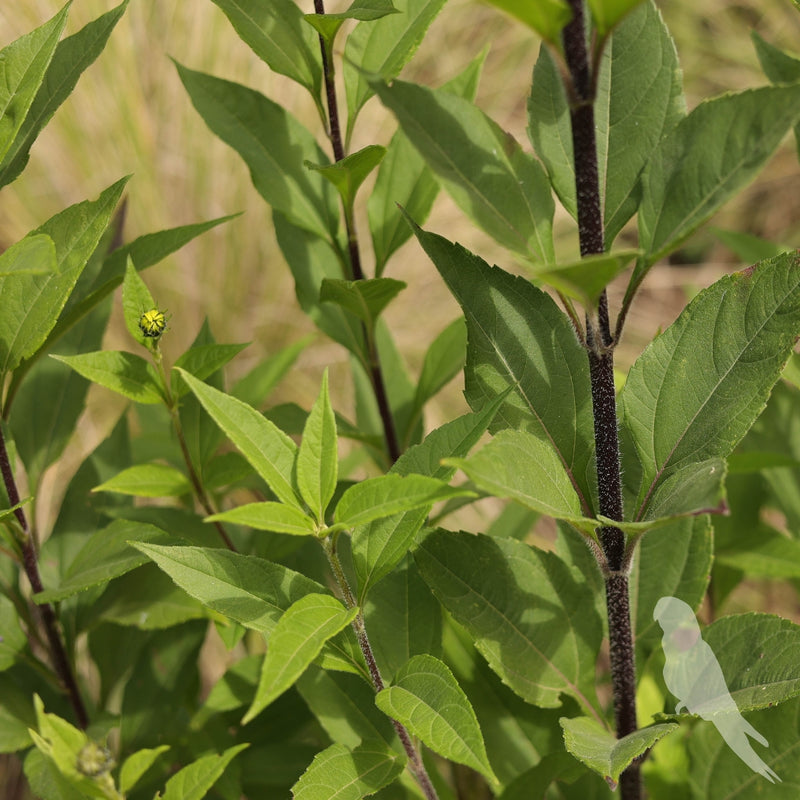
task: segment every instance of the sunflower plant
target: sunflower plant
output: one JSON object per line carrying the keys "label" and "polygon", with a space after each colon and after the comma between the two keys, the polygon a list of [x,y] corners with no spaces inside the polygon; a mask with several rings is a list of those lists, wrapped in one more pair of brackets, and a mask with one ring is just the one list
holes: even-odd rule
{"label": "sunflower plant", "polygon": [[[779,614],[726,612],[731,593],[753,578],[782,579],[793,592],[800,574],[800,367],[794,349],[800,330],[799,252],[760,241],[756,262],[703,288],[622,373],[614,358],[647,275],[754,178],[790,132],[800,137],[800,58],[753,36],[768,83],[687,106],[676,46],[654,0],[491,0],[526,28],[538,53],[527,98],[528,142],[520,143],[475,103],[485,52],[439,88],[400,79],[445,0],[358,0],[336,13],[286,0],[214,0],[242,41],[268,68],[295,83],[308,99],[311,127],[256,89],[175,63],[175,74],[207,128],[240,155],[268,211],[303,314],[345,353],[353,404],[338,409],[332,371],[325,370],[314,404],[270,403],[269,396],[312,337],[269,355],[235,382],[225,372],[246,345],[218,343],[207,324],[174,362],[161,352],[170,317],[154,300],[140,272],[220,220],[125,240],[118,208],[125,180],[47,222],[0,255],[4,560],[0,604],[0,745],[21,755],[31,791],[40,798],[422,798],[724,798],[743,790],[774,798],[799,779],[800,626]],[[36,135],[111,33],[127,3],[59,42],[68,9],[3,51],[10,89],[0,127],[0,181],[17,178]],[[50,536],[42,542],[34,516],[46,467],[61,457],[92,381],[134,404],[72,477]],[[431,265],[462,309],[427,346],[420,371],[412,375],[383,312],[404,302],[403,264],[411,257]],[[441,191],[505,254],[499,267],[425,225]],[[459,375],[468,409],[432,430],[426,424],[427,404]],[[128,349],[101,348],[115,288],[120,285]],[[388,141],[370,142],[361,112],[370,101],[395,125]],[[470,530],[466,510],[485,497],[506,501],[489,525]],[[226,664],[208,687],[202,651],[211,638],[226,648]],[[569,219],[578,254],[553,232]],[[754,240],[734,233],[727,240],[749,254]]]}

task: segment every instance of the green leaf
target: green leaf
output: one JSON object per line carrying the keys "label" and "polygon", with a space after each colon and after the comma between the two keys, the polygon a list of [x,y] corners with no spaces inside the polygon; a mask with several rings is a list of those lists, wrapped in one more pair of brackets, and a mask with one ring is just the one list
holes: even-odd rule
{"label": "green leaf", "polygon": [[244,706],[249,702],[256,687],[263,657],[254,654],[247,655],[231,664],[213,686],[199,709],[194,715],[190,724],[191,729],[197,729],[206,723],[213,715],[238,709]]}
{"label": "green leaf", "polygon": [[65,5],[60,12],[43,25],[13,42],[0,51],[0,160],[5,157],[18,135],[36,95],[44,79],[48,67],[54,54],[69,13],[69,5]]}
{"label": "green leaf", "polygon": [[603,37],[617,25],[624,16],[642,2],[642,0],[588,0],[593,22],[599,37]]}
{"label": "green leaf", "polygon": [[358,608],[345,609],[339,601],[329,595],[309,594],[297,601],[283,614],[269,638],[267,655],[264,660],[257,690],[252,703],[242,720],[242,724],[247,724],[293,684],[320,653],[326,641],[350,624],[359,612]]}
{"label": "green leaf", "polygon": [[338,223],[338,213],[333,193],[327,181],[305,168],[304,161],[320,164],[326,163],[326,157],[309,131],[283,108],[260,93],[238,84],[197,72],[177,64],[178,73],[195,107],[211,130],[227,144],[237,151],[248,166],[255,188],[270,205],[300,227],[324,239],[335,240]]}
{"label": "green leaf", "polygon": [[351,750],[341,744],[334,744],[317,754],[306,771],[292,788],[292,797],[296,800],[358,800],[375,792],[394,781],[403,770],[406,758],[379,742],[368,740]]}
{"label": "green leaf", "polygon": [[[800,59],[796,55],[785,52],[775,47],[759,36],[754,29],[751,35],[761,67],[766,75],[772,83],[800,83]],[[797,142],[798,153],[800,156],[800,124],[796,124],[794,129]]]}
{"label": "green leaf", "polygon": [[578,495],[582,514],[590,517],[595,492],[591,399],[588,362],[568,319],[549,296],[521,278],[489,266],[475,255],[437,235],[415,229],[418,239],[462,307],[467,320],[468,340],[465,395],[472,409],[479,409],[513,386],[490,428],[493,433],[502,428],[524,429],[553,445]]}
{"label": "green leaf", "polygon": [[22,652],[27,644],[27,636],[21,627],[18,615],[11,600],[4,596],[0,596],[0,672],[8,669],[14,665],[18,653]]}
{"label": "green leaf", "polygon": [[451,761],[469,766],[485,776],[491,783],[496,784],[497,780],[488,760],[482,735],[472,706],[450,670],[443,662],[429,655],[418,655],[413,657],[399,670],[390,687],[376,694],[376,703],[383,712],[401,723],[435,752]]}
{"label": "green leaf", "polygon": [[794,787],[800,780],[800,765],[794,754],[800,734],[800,702],[796,699],[777,708],[746,714],[746,723],[765,733],[769,745],[768,749],[759,748],[758,757],[779,776],[785,789],[770,788],[762,776],[732,750],[712,724],[707,723],[694,726],[686,740],[684,760],[688,755],[690,779],[696,796],[716,800],[749,796],[790,797]]}
{"label": "green leaf", "polygon": [[800,85],[761,88],[723,96],[701,103],[674,129],[665,137],[652,155],[642,176],[643,194],[639,216],[640,244],[647,254],[645,264],[650,265],[675,248],[720,207],[731,196],[754,177],[776,148],[789,128],[800,119]]}
{"label": "green leaf", "polygon": [[399,749],[400,743],[391,721],[375,707],[375,692],[371,684],[362,677],[342,672],[326,671],[312,664],[299,680],[296,687],[301,696],[331,740],[338,742],[352,749],[362,742],[375,739],[388,748]]}
{"label": "green leaf", "polygon": [[[37,492],[43,471],[60,457],[74,433],[80,416],[84,410],[90,382],[64,364],[51,359],[38,359],[38,355],[49,347],[47,341],[14,371],[7,392],[4,413],[9,417],[14,440],[26,469],[29,486]],[[62,355],[71,355],[99,349],[111,314],[111,303],[109,297],[104,303],[75,325],[53,346],[53,350]],[[79,290],[88,268],[79,280],[73,295]],[[47,339],[53,339],[59,326],[58,322]],[[104,247],[101,239],[98,251]],[[92,261],[99,257],[96,251]],[[69,312],[64,311],[60,320]]]}
{"label": "green leaf", "polygon": [[445,460],[445,464],[461,469],[480,488],[498,497],[512,499],[531,509],[558,519],[580,522],[582,516],[579,499],[558,455],[549,443],[525,431],[504,430],[497,433],[487,445],[469,458],[451,458]]}
{"label": "green leaf", "polygon": [[281,501],[300,510],[303,506],[295,489],[292,477],[298,452],[297,447],[289,437],[250,406],[196,379],[184,370],[176,369],[206,410],[266,482]]}
{"label": "green leaf", "polygon": [[140,750],[128,756],[122,764],[120,769],[119,782],[121,792],[128,793],[136,784],[139,780],[156,761],[160,755],[171,748],[167,745],[163,745],[155,748],[149,748]]}
{"label": "green leaf", "polygon": [[352,486],[345,491],[337,504],[335,512],[335,520],[337,524],[351,528],[381,518],[422,507],[428,507],[436,502],[456,497],[466,497],[475,496],[473,492],[466,490],[448,486],[443,482],[434,478],[420,475],[400,475],[391,473],[386,475],[364,480]]}
{"label": "green leaf", "polygon": [[298,357],[313,340],[313,334],[302,338],[284,347],[261,361],[243,377],[236,382],[231,390],[231,394],[238,399],[255,407],[265,402],[272,391],[288,372]]}
{"label": "green leaf", "polygon": [[0,277],[0,293],[4,299],[4,312],[0,317],[0,376],[14,369],[25,359],[35,354],[51,332],[80,275],[106,228],[126,182],[126,177],[105,190],[95,202],[86,201],[72,206],[53,217],[30,235],[45,234],[53,240],[56,250],[56,269],[46,274],[17,274]]}
{"label": "green leaf", "polygon": [[[173,366],[184,369],[199,380],[204,381],[210,377],[224,366],[249,345],[248,343],[240,344],[221,344],[211,343],[209,344],[194,345],[177,359]],[[180,380],[177,374],[173,374],[171,381],[173,393],[180,397],[189,390],[185,383]],[[264,399],[265,394],[261,394],[260,399]],[[274,363],[270,366],[274,371]]]}
{"label": "green leaf", "polygon": [[52,760],[47,757],[40,749],[32,748],[24,759],[24,768],[25,774],[32,791],[43,800],[86,800],[87,794],[80,791],[64,776]]}
{"label": "green leaf", "polygon": [[709,231],[723,244],[736,255],[743,264],[752,264],[758,261],[776,256],[785,251],[790,249],[763,238],[745,232],[721,229],[714,226],[709,226]]}
{"label": "green leaf", "polygon": [[[355,528],[352,535],[352,550],[354,566],[359,580],[359,595],[362,603],[371,587],[390,572],[404,557],[428,514],[429,508],[424,507],[415,511],[397,515]],[[433,476],[441,480],[450,480],[455,469],[441,465],[442,458],[466,455],[487,429],[503,400],[502,395],[480,411],[460,417],[431,432],[421,444],[411,447],[403,453],[393,467],[393,471],[401,475],[414,473]]]}
{"label": "green leaf", "polygon": [[366,75],[380,75],[385,81],[397,76],[416,51],[427,29],[442,8],[445,0],[396,0],[395,6],[402,13],[389,15],[368,24],[359,24],[348,37],[344,51],[343,72],[346,94],[348,117],[346,140],[348,144],[359,112],[374,92],[367,79]]}
{"label": "green leaf", "polygon": [[676,723],[663,723],[642,728],[619,739],[610,731],[593,719],[585,716],[573,719],[563,718],[559,720],[564,732],[564,740],[567,750],[580,761],[604,778],[612,790],[616,788],[620,775],[631,763],[634,759],[642,755],[660,739],[678,727]]}
{"label": "green leaf", "polygon": [[219,549],[191,547],[165,547],[134,542],[135,547],[151,559],[185,591],[208,607],[238,622],[248,628],[269,635],[286,609],[297,600],[310,593],[324,591],[323,586],[288,568],[254,557]]}
{"label": "green leaf", "polygon": [[[661,138],[685,116],[681,76],[675,45],[654,3],[649,0],[620,23],[607,42],[600,60],[595,107],[598,165],[607,249],[636,210],[640,199],[639,175]],[[530,98],[528,103],[529,137],[537,154],[544,164],[561,202],[573,217],[577,218],[573,148],[568,101],[556,62],[549,48],[542,47],[534,69]]]}
{"label": "green leaf", "polygon": [[536,280],[554,288],[563,294],[579,301],[587,309],[595,309],[601,294],[612,280],[629,266],[630,262],[641,254],[637,249],[612,253],[585,256],[575,261],[562,263],[543,269],[533,269],[532,274]]}
{"label": "green leaf", "polygon": [[[153,562],[145,564],[117,579],[107,587],[102,596],[101,608],[96,609],[98,619],[102,622],[143,631],[158,631],[175,627],[191,620],[212,618],[218,624],[221,620],[219,616],[209,611],[182,590],[163,572]],[[108,678],[104,685],[108,688]]]}
{"label": "green leaf", "polygon": [[752,29],[751,36],[761,67],[772,83],[793,83],[800,80],[800,57],[780,49],[763,39],[756,31]]}
{"label": "green leaf", "polygon": [[320,302],[330,302],[335,303],[364,322],[369,330],[373,330],[378,317],[386,306],[407,286],[405,282],[389,278],[362,279],[355,281],[325,278],[322,282],[319,296]]}
{"label": "green leaf", "polygon": [[109,751],[102,746],[89,740],[86,733],[55,714],[44,712],[44,706],[39,696],[35,694],[34,701],[37,719],[37,730],[30,729],[30,734],[36,747],[44,756],[47,763],[56,767],[59,787],[51,796],[70,800],[74,797],[118,800],[119,795],[109,795],[99,783],[80,769],[82,760],[88,757],[90,765],[95,766],[98,762],[107,769],[113,766],[113,760]]}
{"label": "green leaf", "polygon": [[[731,516],[715,519],[715,564],[734,569],[753,577],[780,578],[800,577],[800,541],[789,537],[767,523],[763,515],[763,508],[770,504],[769,491],[782,495],[781,509],[786,513],[789,498],[797,494],[791,488],[796,470],[770,469],[761,474],[747,473],[729,475],[727,485],[731,506]],[[777,385],[767,408],[742,444],[740,451],[752,443],[757,443],[765,431],[770,431],[773,436],[792,442],[797,438],[782,422],[780,413],[776,414],[786,399],[795,400],[786,396],[790,390]],[[796,407],[792,401],[785,410],[789,412],[789,424],[796,416]],[[794,530],[793,513],[787,515],[786,528]],[[778,485],[771,485],[773,476],[780,476]]]}
{"label": "green leaf", "polygon": [[403,131],[425,159],[444,187],[467,215],[501,244],[515,252],[546,263],[554,262],[552,230],[554,204],[545,172],[535,159],[522,151],[518,143],[472,103],[445,90],[434,90],[395,80],[390,87],[376,81],[373,86],[380,99],[396,116]]}
{"label": "green leaf", "polygon": [[219,521],[242,525],[257,529],[302,536],[315,535],[317,531],[316,525],[310,516],[292,506],[281,503],[271,502],[245,504],[206,518],[208,522]]}
{"label": "green leaf", "polygon": [[378,584],[372,587],[363,609],[365,626],[368,631],[373,655],[382,675],[389,679],[414,655],[426,654],[441,658],[443,622],[441,606],[423,581],[413,560],[407,557]]}
{"label": "green leaf", "polygon": [[54,272],[56,268],[56,254],[54,242],[47,235],[29,235],[19,242],[6,249],[0,256],[0,277],[7,277],[17,275],[43,275]]}
{"label": "green leaf", "polygon": [[724,486],[727,465],[723,459],[714,457],[703,461],[686,464],[681,467],[658,479],[658,483],[647,501],[647,521],[658,521],[661,525],[665,519],[685,515],[693,515],[711,513],[725,513],[727,508]]}
{"label": "green leaf", "polygon": [[413,553],[421,574],[441,603],[469,633],[477,648],[500,678],[524,700],[544,708],[560,706],[559,694],[565,693],[576,699],[584,712],[599,719],[594,689],[596,656],[603,634],[601,620],[595,608],[593,590],[554,554],[535,549],[514,540],[438,530],[425,536]]}
{"label": "green leaf", "polygon": [[[633,615],[637,663],[644,663],[648,654],[661,643],[662,630],[653,617],[653,610],[660,597],[671,596],[681,599],[693,608],[698,608],[708,589],[708,579],[713,561],[717,560],[715,536],[708,515],[674,521],[670,526],[645,535],[640,542],[630,578],[631,607]],[[585,548],[584,541],[579,541],[578,546]]]}
{"label": "green leaf", "polygon": [[157,631],[138,636],[131,628],[114,631],[115,626],[104,626],[102,643],[92,649],[92,656],[104,676],[110,673],[118,680],[124,680],[127,675],[141,676],[134,688],[130,685],[122,697],[120,715],[127,721],[120,729],[120,752],[132,752],[145,746],[175,742],[186,735],[187,710],[197,701],[197,664],[201,658],[200,650],[208,633],[208,620],[195,620],[172,630]]}
{"label": "green leaf", "polygon": [[315,20],[324,17],[342,21],[350,19],[361,21],[374,21],[382,18],[390,14],[400,13],[394,6],[390,0],[354,0],[346,11],[338,13],[314,14],[306,14],[305,18],[313,24]]}
{"label": "green leaf", "polygon": [[296,477],[300,493],[319,523],[324,523],[326,510],[336,488],[338,473],[338,444],[335,415],[330,402],[328,387],[328,374],[327,369],[323,376],[320,393],[306,421],[297,458]]}
{"label": "green leaf", "polygon": [[[724,472],[718,460],[727,457],[761,412],[800,331],[800,271],[796,254],[784,254],[746,271],[726,276],[696,296],[675,323],[649,346],[632,367],[619,398],[623,420],[632,435],[643,473],[638,495],[629,518],[643,521],[653,516],[711,507],[717,502]],[[682,501],[679,489],[686,488],[685,469],[700,475],[705,465],[716,472],[707,476],[705,498],[692,491],[691,503]]]}
{"label": "green leaf", "polygon": [[[415,386],[409,374],[404,356],[400,352],[385,319],[379,318],[375,327],[374,340],[382,370],[389,406],[398,432],[407,430],[412,408]],[[353,373],[354,380],[356,409],[355,428],[361,432],[365,442],[374,442],[372,456],[384,469],[388,466],[385,449],[385,432],[370,376],[372,356],[367,353],[359,362]],[[422,434],[422,426],[417,424],[411,441],[418,441]]]}
{"label": "green leaf", "polygon": [[214,754],[201,757],[192,763],[181,769],[167,781],[162,800],[202,800],[215,783],[219,780],[234,757],[243,750],[250,746],[247,742],[229,748],[219,755]]}
{"label": "green leaf", "polygon": [[557,47],[561,46],[561,32],[572,16],[571,10],[564,0],[542,0],[532,3],[527,0],[488,0],[491,4],[515,17],[537,33],[544,39]]}
{"label": "green leaf", "polygon": [[146,563],[147,559],[131,547],[131,542],[170,542],[174,538],[162,530],[152,525],[122,519],[114,521],[106,527],[92,534],[71,562],[65,572],[59,586],[36,594],[34,598],[37,603],[56,602],[93,587],[104,584]]}
{"label": "green leaf", "polygon": [[389,0],[355,0],[345,12],[337,13],[313,14],[306,14],[305,19],[319,34],[324,41],[329,56],[336,35],[344,22],[349,19],[361,21],[375,21],[398,11]]}
{"label": "green leaf", "polygon": [[403,207],[410,217],[422,223],[428,216],[440,187],[422,157],[404,134],[399,129],[392,138],[379,168],[374,186],[368,200],[369,223],[376,263],[376,277],[381,277],[391,255],[411,237],[411,231],[397,208],[398,204]]}
{"label": "green leaf", "polygon": [[[111,294],[122,282],[128,258],[130,258],[139,271],[155,264],[201,234],[237,215],[232,215],[207,222],[188,225],[144,235],[115,250],[104,259],[102,270],[94,284],[95,288],[87,294],[78,298],[71,296],[63,313],[42,347],[23,365],[28,366],[35,360],[49,347],[95,308],[100,302]],[[18,373],[14,373],[16,382]]]}
{"label": "green leaf", "polygon": [[301,308],[324,333],[362,360],[367,360],[362,324],[336,305],[319,302],[320,286],[325,278],[341,279],[345,273],[343,258],[329,243],[291,223],[281,214],[273,212],[273,221],[277,239],[285,260],[294,278],[296,295]]}
{"label": "green leaf", "polygon": [[[641,198],[641,174],[662,138],[686,117],[686,103],[683,93],[682,73],[674,41],[655,3],[647,0],[626,17],[614,30],[606,46],[598,89],[601,99],[595,106],[598,113],[598,153],[607,249],[638,208]],[[621,0],[617,5],[632,7],[637,4],[636,0]]]}
{"label": "green leaf", "polygon": [[727,550],[720,547],[715,553],[714,563],[739,570],[750,578],[785,579],[800,579],[800,542],[766,526],[748,531],[751,535],[745,545],[746,549]]}
{"label": "green leaf", "polygon": [[139,325],[142,314],[157,307],[149,290],[136,269],[130,256],[127,261],[125,274],[122,289],[122,301],[125,324],[130,334],[136,342],[143,346],[147,345],[147,340]]}
{"label": "green leaf", "polygon": [[[532,706],[513,693],[488,666],[483,658],[475,649],[466,631],[449,620],[444,632],[444,649],[446,661],[469,698],[480,724],[488,756],[500,781],[507,784],[541,760],[542,754],[557,749],[566,755],[559,740],[558,718],[566,713],[579,713],[573,701],[567,700],[567,708],[576,710],[567,712],[565,708],[546,710]],[[540,795],[528,784],[526,793],[520,795],[518,800],[529,800]]]}
{"label": "green leaf", "polygon": [[334,186],[342,199],[344,207],[351,214],[357,192],[363,182],[381,161],[386,153],[386,148],[378,145],[369,145],[364,148],[347,156],[341,160],[329,165],[320,165],[306,162],[307,167],[320,173]]}
{"label": "green leaf", "polygon": [[459,318],[450,323],[434,340],[426,352],[415,396],[415,407],[421,410],[425,403],[433,397],[463,369],[466,356],[466,328],[463,319]]}
{"label": "green leaf", "polygon": [[716,657],[723,672],[728,690],[740,712],[767,708],[798,696],[800,691],[800,626],[779,616],[757,613],[723,616],[703,630],[702,637]]}
{"label": "green leaf", "polygon": [[137,402],[147,404],[159,404],[165,401],[160,377],[151,363],[138,355],[122,351],[98,351],[98,352],[69,356],[52,355],[52,358],[65,363],[81,375],[126,397]]}
{"label": "green leaf", "polygon": [[8,184],[20,174],[28,161],[30,149],[42,129],[57,109],[71,93],[82,73],[101,53],[113,29],[127,7],[129,0],[125,0],[121,4],[86,25],[78,32],[58,43],[44,78],[11,146],[0,163],[0,187]]}
{"label": "green leaf", "polygon": [[[399,209],[403,209],[407,215],[422,225],[427,218],[439,189],[439,185],[423,159],[401,130],[397,130],[389,143],[386,154],[379,167],[376,179],[368,200],[368,215],[376,263],[376,277],[381,277],[390,256],[413,235]],[[488,52],[488,45],[478,55],[462,72],[442,87],[469,100],[474,101],[482,68]]]}
{"label": "green leaf", "polygon": [[241,39],[273,70],[290,78],[305,87],[319,106],[322,83],[322,71],[319,44],[316,35],[303,20],[303,13],[293,0],[271,0],[266,4],[258,0],[212,0],[225,13]]}
{"label": "green leaf", "polygon": [[[777,382],[773,389],[766,409],[753,426],[739,448],[740,452],[764,451],[785,456],[800,462],[800,416],[797,412],[799,395],[794,385],[793,367],[800,366],[800,361],[796,354],[792,354],[786,370],[782,374],[786,380]],[[800,529],[800,477],[796,470],[770,468],[761,473],[767,485],[770,497],[766,502],[781,510],[786,519],[786,529],[796,531]],[[752,482],[743,495],[737,494],[733,486],[730,492],[731,505],[735,510],[737,501],[758,497],[760,492],[754,492]],[[753,527],[762,519],[759,511],[754,511],[750,520]]]}
{"label": "green leaf", "polygon": [[192,487],[190,481],[183,472],[167,464],[152,463],[134,466],[124,470],[109,480],[95,487],[92,491],[97,492],[112,492],[145,497],[176,497],[192,492]]}

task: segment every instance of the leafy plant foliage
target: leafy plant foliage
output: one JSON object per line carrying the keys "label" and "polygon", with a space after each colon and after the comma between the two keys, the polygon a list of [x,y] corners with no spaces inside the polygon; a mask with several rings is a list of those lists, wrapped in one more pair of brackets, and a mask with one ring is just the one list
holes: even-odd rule
{"label": "leafy plant foliage", "polygon": [[[260,91],[176,64],[176,76],[207,127],[240,155],[270,213],[303,312],[348,354],[356,410],[338,411],[327,369],[312,407],[268,406],[268,398],[311,338],[271,355],[231,386],[223,372],[246,345],[218,343],[206,324],[173,364],[160,349],[170,318],[154,301],[141,272],[227,217],[126,239],[121,208],[127,177],[59,213],[0,254],[0,471],[0,531],[0,753],[19,753],[29,787],[41,800],[238,797],[348,798],[603,797],[724,798],[742,791],[784,798],[718,737],[724,727],[677,713],[654,613],[661,597],[676,598],[695,611],[706,598],[715,618],[691,643],[713,651],[735,709],[768,740],[757,756],[787,787],[799,783],[800,626],[776,615],[717,613],[746,577],[800,580],[800,363],[793,351],[800,332],[800,256],[729,232],[728,243],[759,256],[759,262],[702,290],[642,352],[616,390],[613,357],[638,289],[654,265],[684,242],[761,169],[790,130],[800,136],[800,59],[755,36],[755,47],[771,85],[711,98],[687,111],[676,47],[653,0],[491,0],[542,39],[527,106],[529,143],[518,142],[474,103],[485,51],[444,87],[423,86],[398,79],[443,5],[443,0],[357,0],[340,13],[308,12],[293,0],[213,0],[263,64],[299,86],[320,118],[313,130]],[[127,0],[61,41],[70,6],[0,52],[0,186],[19,178],[38,134],[100,52],[126,9]],[[410,373],[383,313],[404,297],[395,254],[409,239],[416,258],[429,260],[463,311],[429,344],[419,375]],[[37,508],[51,490],[44,473],[62,458],[84,410],[90,382],[135,403],[139,428],[127,412],[72,476],[50,532],[42,530]],[[423,226],[440,190],[530,274],[516,275]],[[424,424],[428,402],[463,370],[468,411],[429,431]],[[351,149],[364,105],[373,98],[398,125],[388,142]],[[464,530],[460,509],[488,496],[511,501],[485,531]],[[204,691],[201,648],[213,635],[231,656],[210,690]],[[554,236],[556,199],[576,221],[582,258],[575,260]],[[102,349],[119,286],[129,349]],[[551,547],[531,532],[541,517],[557,522]],[[606,289],[613,280],[625,290],[613,321]],[[370,236],[356,230],[364,209]],[[608,638],[610,667],[599,657]]]}

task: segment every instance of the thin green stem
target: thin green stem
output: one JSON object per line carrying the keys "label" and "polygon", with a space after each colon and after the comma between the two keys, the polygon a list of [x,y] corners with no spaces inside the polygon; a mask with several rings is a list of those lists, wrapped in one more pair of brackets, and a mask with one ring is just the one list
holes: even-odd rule
{"label": "thin green stem", "polygon": [[[585,256],[604,253],[604,234],[595,133],[594,108],[597,59],[592,69],[586,43],[583,0],[568,0],[574,16],[563,32],[564,53],[570,76],[570,111],[576,182],[576,191],[581,254]],[[586,320],[586,345],[591,379],[599,504],[600,513],[613,520],[623,521],[620,457],[613,363],[614,338],[611,331],[606,291],[600,297],[596,318]],[[625,534],[617,528],[608,525],[597,530],[602,547],[608,619],[612,683],[617,737],[621,738],[636,730],[636,690],[633,640],[630,613]],[[642,793],[639,763],[635,760],[620,777],[621,797],[625,800],[640,800]]]}
{"label": "thin green stem", "polygon": [[[49,602],[38,605],[39,616],[43,625],[53,668],[72,706],[76,721],[81,729],[86,729],[89,724],[89,717],[72,668],[53,607]],[[33,592],[38,593],[44,590],[38,567],[37,555],[33,537],[23,510],[17,507],[14,514],[22,529],[22,539],[21,544],[23,565]],[[9,459],[2,427],[0,427],[0,470],[11,506],[16,505],[20,502],[18,490]]]}
{"label": "thin green stem", "polygon": [[[390,719],[408,757],[408,766],[425,796],[426,800],[438,800],[438,796],[426,770],[419,752],[415,746],[407,729],[398,720]],[[368,638],[363,615],[360,609],[352,624],[363,656],[369,672],[371,681],[376,694],[384,689],[385,685]],[[343,600],[348,609],[357,606],[356,600],[343,569],[336,550],[336,534],[322,540],[322,545]]]}
{"label": "thin green stem", "polygon": [[[368,360],[367,371],[373,390],[382,424],[388,459],[392,465],[401,455],[401,449],[395,421],[392,413],[377,347],[366,326],[362,325]],[[323,37],[319,36],[329,120],[329,133],[335,161],[339,162],[345,158],[344,142],[342,137],[335,83],[335,70]],[[365,278],[360,256],[359,241],[352,210],[345,207],[344,212],[350,268],[350,280],[361,280]],[[315,14],[325,14],[323,0],[314,0]]]}
{"label": "thin green stem", "polygon": [[[172,395],[163,364],[162,355],[156,339],[150,350],[151,354],[162,381],[164,389],[166,402],[193,490],[196,498],[208,517],[215,514],[216,510],[213,506],[193,465],[181,424],[177,401]],[[223,525],[218,521],[214,521],[213,524],[227,548],[236,553],[236,548]]]}

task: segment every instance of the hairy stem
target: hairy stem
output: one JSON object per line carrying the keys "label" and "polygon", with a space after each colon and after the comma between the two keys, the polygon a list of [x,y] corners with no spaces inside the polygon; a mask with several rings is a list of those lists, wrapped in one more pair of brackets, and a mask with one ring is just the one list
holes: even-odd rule
{"label": "hairy stem", "polygon": [[[44,629],[54,670],[68,697],[80,729],[86,729],[89,724],[89,717],[77,684],[58,625],[57,619],[52,604],[44,603],[38,606],[39,613]],[[22,545],[23,565],[33,592],[38,593],[44,590],[38,567],[37,556],[34,539],[23,510],[17,507],[14,514],[22,529]],[[0,428],[0,469],[11,506],[17,505],[20,501],[19,495],[8,455],[2,428]]]}
{"label": "hairy stem", "polygon": [[[384,431],[387,455],[392,464],[401,456],[401,449],[394,419],[389,401],[377,347],[373,336],[369,335],[365,325],[362,325],[368,360],[367,369]],[[335,71],[327,50],[324,39],[320,36],[320,44],[329,122],[329,133],[335,161],[339,162],[345,158],[344,142],[342,138],[334,76]],[[358,236],[351,208],[344,208],[344,212],[351,276],[351,280],[361,280],[365,278],[360,256]],[[325,14],[323,0],[314,0],[315,14]]]}
{"label": "hairy stem", "polygon": [[[390,719],[408,757],[408,766],[427,800],[438,800],[438,796],[424,765],[421,757],[407,729],[398,720]],[[367,633],[362,613],[360,609],[352,624],[363,656],[367,665],[376,694],[384,689],[385,685],[371,647]],[[322,543],[338,587],[346,606],[350,608],[356,607],[356,601],[337,554],[334,536],[329,536]]]}
{"label": "hairy stem", "polygon": [[[576,182],[576,192],[581,254],[585,256],[604,253],[604,232],[595,136],[594,107],[594,79],[587,50],[583,0],[568,0],[574,16],[563,32],[564,51],[571,79],[569,95]],[[591,378],[600,514],[620,522],[623,518],[619,441],[613,369],[613,339],[609,318],[607,294],[602,292],[595,319],[587,319],[586,343]],[[605,562],[602,566],[605,578],[616,733],[620,739],[636,730],[635,668],[625,551],[625,534],[611,526],[598,529]],[[639,800],[642,793],[639,763],[634,761],[621,775],[620,785],[622,800]]]}
{"label": "hairy stem", "polygon": [[[173,397],[164,367],[162,355],[157,340],[150,350],[157,369],[161,378],[166,396],[166,402],[196,499],[197,499],[207,516],[211,516],[216,512],[193,465],[181,424],[177,400]],[[236,548],[221,522],[215,520],[213,524],[226,547],[233,552],[237,552]]]}
{"label": "hairy stem", "polygon": [[[177,410],[172,413],[176,433],[192,486],[197,499],[207,516],[215,515],[216,511],[212,505],[193,466],[180,422]],[[236,548],[221,522],[214,520],[213,524],[226,547],[233,552],[237,552]]]}

